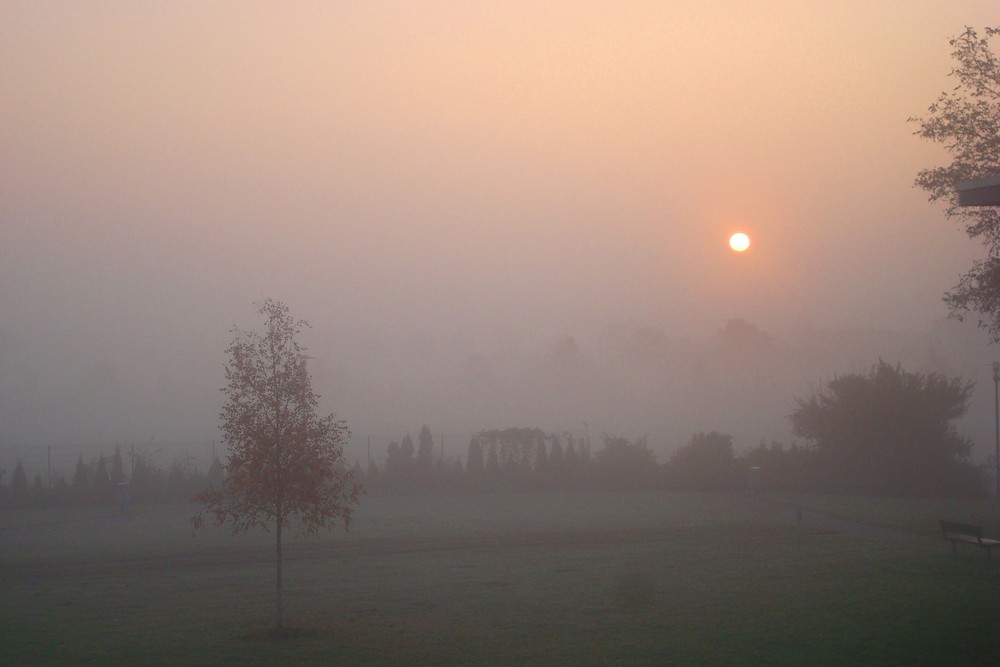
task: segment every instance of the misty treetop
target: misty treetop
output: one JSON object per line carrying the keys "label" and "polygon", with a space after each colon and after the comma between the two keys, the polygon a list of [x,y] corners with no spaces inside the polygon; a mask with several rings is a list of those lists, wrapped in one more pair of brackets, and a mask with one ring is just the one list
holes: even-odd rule
{"label": "misty treetop", "polygon": [[199,496],[218,523],[230,522],[235,530],[282,525],[295,517],[310,534],[338,522],[348,526],[359,492],[343,467],[343,444],[348,435],[346,424],[332,415],[317,416],[317,399],[304,363],[305,350],[296,339],[307,322],[292,319],[286,305],[269,299],[258,307],[266,322],[265,334],[233,328],[234,339],[227,351],[229,361],[225,366],[227,400],[221,414],[223,439],[228,448],[225,478],[222,489],[210,488]]}

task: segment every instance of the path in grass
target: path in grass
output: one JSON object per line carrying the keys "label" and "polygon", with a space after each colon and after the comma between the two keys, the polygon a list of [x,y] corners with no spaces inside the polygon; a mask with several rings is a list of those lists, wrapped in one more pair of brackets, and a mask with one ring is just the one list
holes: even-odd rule
{"label": "path in grass", "polygon": [[860,520],[837,515],[826,510],[821,510],[786,501],[761,498],[760,502],[768,503],[785,510],[795,517],[796,524],[814,530],[834,532],[856,537],[925,545],[933,542],[932,538],[923,532],[917,532],[894,526]]}

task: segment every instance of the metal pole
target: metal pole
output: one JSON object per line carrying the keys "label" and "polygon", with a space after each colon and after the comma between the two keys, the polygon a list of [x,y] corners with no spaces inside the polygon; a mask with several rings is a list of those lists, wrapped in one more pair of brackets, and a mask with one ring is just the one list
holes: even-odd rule
{"label": "metal pole", "polygon": [[995,390],[995,454],[996,476],[996,487],[997,499],[1000,500],[1000,362],[993,362],[993,378]]}

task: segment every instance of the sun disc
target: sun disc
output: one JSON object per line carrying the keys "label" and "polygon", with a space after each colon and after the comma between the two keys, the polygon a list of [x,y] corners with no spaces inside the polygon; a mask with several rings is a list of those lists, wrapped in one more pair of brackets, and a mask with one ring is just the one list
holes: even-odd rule
{"label": "sun disc", "polygon": [[732,250],[736,252],[744,252],[750,247],[750,239],[748,235],[742,232],[739,232],[732,235],[729,240],[729,245]]}

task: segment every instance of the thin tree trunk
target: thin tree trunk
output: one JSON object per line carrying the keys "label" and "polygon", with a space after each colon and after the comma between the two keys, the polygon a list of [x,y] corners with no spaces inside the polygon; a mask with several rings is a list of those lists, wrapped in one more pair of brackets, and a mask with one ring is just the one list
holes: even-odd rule
{"label": "thin tree trunk", "polygon": [[279,515],[276,522],[276,624],[279,631],[283,628],[283,610],[282,587],[282,523]]}

